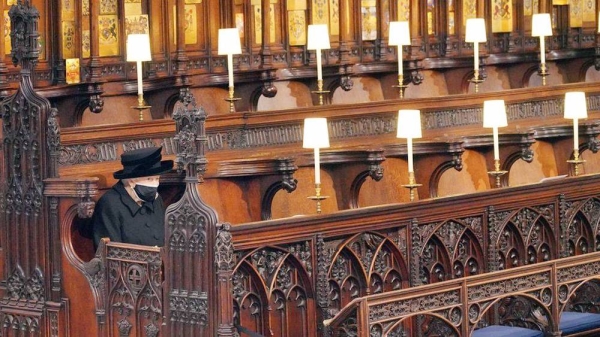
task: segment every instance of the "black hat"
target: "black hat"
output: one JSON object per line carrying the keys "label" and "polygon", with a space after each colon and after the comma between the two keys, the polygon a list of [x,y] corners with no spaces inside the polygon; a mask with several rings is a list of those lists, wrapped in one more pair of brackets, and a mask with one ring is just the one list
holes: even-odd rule
{"label": "black hat", "polygon": [[150,147],[124,152],[121,156],[121,162],[124,168],[112,174],[115,179],[123,179],[134,178],[158,175],[173,169],[173,161],[171,160],[161,161],[162,158],[161,153],[162,147]]}

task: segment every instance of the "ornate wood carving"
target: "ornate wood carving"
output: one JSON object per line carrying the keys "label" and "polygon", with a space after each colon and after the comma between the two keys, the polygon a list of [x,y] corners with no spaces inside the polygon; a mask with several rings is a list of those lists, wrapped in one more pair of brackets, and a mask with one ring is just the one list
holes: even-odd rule
{"label": "ornate wood carving", "polygon": [[480,243],[483,242],[483,221],[481,216],[461,219],[452,219],[440,224],[436,223],[419,226],[420,236],[425,242],[413,242],[413,244],[423,248],[419,253],[422,267],[421,282],[425,284],[482,273],[484,264],[484,251]]}
{"label": "ornate wood carving", "polygon": [[[60,132],[58,126],[58,114],[55,109],[51,109],[49,101],[37,94],[33,87],[32,80],[39,55],[38,10],[28,1],[20,0],[8,10],[11,23],[11,53],[13,64],[21,66],[19,87],[14,94],[6,98],[0,105],[0,111],[2,115],[4,176],[0,185],[0,218],[1,230],[0,245],[3,249],[4,267],[2,278],[6,288],[0,301],[0,321],[4,322],[1,335],[19,335],[23,330],[39,335],[54,326],[58,331],[64,328],[62,324],[68,324],[61,303],[61,285],[60,240],[56,198],[44,196],[44,179],[56,177],[58,166],[58,150],[60,146]],[[57,324],[58,315],[63,323]]]}
{"label": "ornate wood carving", "polygon": [[162,256],[160,248],[150,247],[143,249],[137,246],[117,243],[109,243],[104,246],[106,250],[104,255],[105,259],[103,263],[106,272],[105,276],[107,296],[109,300],[106,304],[107,326],[110,336],[158,336],[162,322],[163,299],[162,288]]}
{"label": "ornate wood carving", "polygon": [[316,330],[316,323],[311,319],[315,314],[315,291],[312,286],[312,243],[305,242],[290,245],[286,247],[263,247],[259,249],[241,253],[234,274],[233,280],[235,316],[236,323],[252,331],[267,335],[271,332],[276,336],[287,336],[298,331],[304,331],[306,335],[312,336]]}
{"label": "ornate wood carving", "polygon": [[180,101],[176,106],[173,118],[176,122],[177,133],[175,139],[177,146],[177,155],[175,160],[178,170],[186,169],[185,191],[180,200],[168,207],[165,215],[166,233],[165,248],[166,252],[165,283],[169,290],[165,317],[171,322],[164,334],[183,336],[234,336],[234,331],[232,319],[233,315],[231,293],[227,284],[231,278],[231,271],[227,266],[234,256],[226,256],[230,250],[227,225],[221,226],[219,233],[215,211],[201,199],[196,186],[206,169],[205,147],[207,142],[205,128],[206,112],[198,106],[188,88],[181,88]]}

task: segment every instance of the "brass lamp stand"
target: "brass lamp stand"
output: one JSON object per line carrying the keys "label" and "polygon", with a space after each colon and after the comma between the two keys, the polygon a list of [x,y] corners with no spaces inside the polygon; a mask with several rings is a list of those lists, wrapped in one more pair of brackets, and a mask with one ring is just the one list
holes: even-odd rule
{"label": "brass lamp stand", "polygon": [[404,93],[407,87],[407,85],[404,85],[404,78],[403,74],[399,74],[398,77],[398,85],[393,85],[394,88],[398,88],[399,92],[399,97],[400,99],[404,98]]}
{"label": "brass lamp stand", "polygon": [[409,197],[411,202],[414,201],[415,196],[415,192],[414,190],[419,187],[423,185],[422,184],[418,184],[415,179],[414,172],[410,171],[412,172],[409,172],[409,183],[407,184],[401,185],[401,186],[409,189]]}
{"label": "brass lamp stand", "polygon": [[317,82],[317,90],[313,91],[310,92],[319,96],[319,105],[324,105],[324,100],[323,95],[328,93],[331,92],[327,90],[323,90],[323,81],[322,79],[318,79]]}
{"label": "brass lamp stand", "polygon": [[312,200],[316,202],[316,210],[317,214],[320,214],[322,210],[321,207],[321,201],[326,199],[329,197],[327,196],[322,196],[321,194],[321,190],[320,183],[316,183],[315,186],[315,194],[316,195],[307,197],[307,198]]}
{"label": "brass lamp stand", "polygon": [[501,176],[505,175],[508,171],[502,170],[500,170],[500,161],[495,159],[494,164],[494,170],[492,171],[488,171],[488,174],[495,178],[496,185],[497,189],[501,187]]}
{"label": "brass lamp stand", "polygon": [[575,149],[573,153],[573,159],[567,160],[567,163],[573,165],[574,172],[574,176],[578,176],[579,174],[579,166],[586,162],[582,159],[580,157],[579,150],[577,149]]}

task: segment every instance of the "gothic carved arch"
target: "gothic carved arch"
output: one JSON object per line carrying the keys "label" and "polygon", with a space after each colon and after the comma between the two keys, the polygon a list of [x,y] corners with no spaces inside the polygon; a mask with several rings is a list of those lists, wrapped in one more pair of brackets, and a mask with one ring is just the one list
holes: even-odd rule
{"label": "gothic carved arch", "polygon": [[[502,220],[495,224],[489,224],[496,227],[490,235],[490,259],[497,259],[498,265],[498,269],[506,269],[518,266],[545,261],[555,258],[554,253],[556,245],[554,233],[552,229],[554,220],[554,205],[547,205],[536,208],[527,207],[514,211],[508,211],[499,215]],[[492,252],[496,251],[497,255]]]}
{"label": "gothic carved arch", "polygon": [[[430,283],[477,274],[483,272],[484,258],[482,228],[482,219],[478,217],[461,219],[451,219],[443,222],[424,225],[420,225],[423,241],[415,243],[423,248],[418,252],[422,271],[421,282]],[[431,278],[437,275],[435,279]]]}
{"label": "gothic carved arch", "polygon": [[[488,302],[473,303],[469,308],[469,337],[475,329],[484,325],[494,324],[501,325],[514,326],[541,331],[548,335],[549,330],[558,323],[553,321],[553,317],[551,313],[552,292],[548,289],[543,289],[534,293],[525,293],[513,296],[500,297]],[[496,314],[493,322],[485,321],[490,317],[486,314],[493,310]]]}
{"label": "gothic carved arch", "polygon": [[447,250],[445,249],[444,245],[438,237],[432,236],[427,242],[423,248],[420,261],[421,263],[421,282],[424,284],[429,284],[443,281],[451,279],[450,271],[453,269],[450,262],[450,257]]}
{"label": "gothic carved arch", "polygon": [[571,286],[564,284],[560,286],[558,290],[559,308],[559,312],[561,313],[565,311],[594,313],[600,313],[600,277],[595,277],[597,278],[588,279]]}
{"label": "gothic carved arch", "polygon": [[573,205],[567,208],[567,214],[565,214],[564,226],[563,230],[564,236],[562,249],[566,252],[567,256],[577,255],[600,250],[600,200],[597,198],[590,198],[580,202],[579,205]]}
{"label": "gothic carved arch", "polygon": [[[457,337],[461,336],[460,329],[460,309],[454,308],[441,314],[434,313],[420,314],[407,316],[400,320],[394,321],[391,325],[384,327],[378,324],[374,324],[371,328],[371,336],[436,336]],[[383,334],[376,334],[379,330]],[[450,316],[445,318],[445,315]]]}
{"label": "gothic carved arch", "polygon": [[[310,254],[306,244],[291,245],[288,249],[277,247],[262,247],[251,251],[242,256],[234,270],[233,284],[234,294],[234,317],[244,327],[265,333],[279,331],[285,335],[285,327],[290,325],[290,320],[302,320],[301,326],[308,332],[314,324],[310,319],[315,312],[314,297],[314,291],[311,286],[312,267]],[[243,325],[250,323],[250,327]]]}
{"label": "gothic carved arch", "polygon": [[371,293],[376,293],[400,289],[407,285],[409,276],[405,261],[399,249],[391,240],[381,234],[372,232],[364,232],[355,235],[341,242],[331,258],[331,262],[327,274],[329,287],[330,307],[340,309],[356,297]]}

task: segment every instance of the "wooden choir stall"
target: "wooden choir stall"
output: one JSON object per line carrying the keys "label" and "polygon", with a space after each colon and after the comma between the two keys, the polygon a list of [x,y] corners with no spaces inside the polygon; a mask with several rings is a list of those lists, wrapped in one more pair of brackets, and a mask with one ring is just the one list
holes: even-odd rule
{"label": "wooden choir stall", "polygon": [[[599,1],[488,1],[454,0],[342,1],[226,0],[128,1],[8,0],[1,3],[5,17],[0,26],[5,35],[0,47],[0,121],[0,337],[255,336],[296,337],[370,336],[596,336],[600,334],[600,70]],[[174,160],[176,168],[161,176],[159,192],[166,204],[164,247],[142,246],[103,239],[95,251],[91,236],[91,219],[96,202],[116,181],[112,173],[120,169],[122,152],[161,145],[164,157]],[[549,33],[532,23],[537,14],[550,14]],[[137,51],[131,35],[145,35],[149,55]],[[483,36],[472,36],[466,26],[483,17]],[[319,44],[310,42],[312,27],[326,25]],[[394,26],[402,21],[407,38],[394,39]],[[326,123],[318,133],[305,122],[317,118]],[[488,116],[505,118],[492,123]],[[419,117],[410,125],[408,115]]]}

